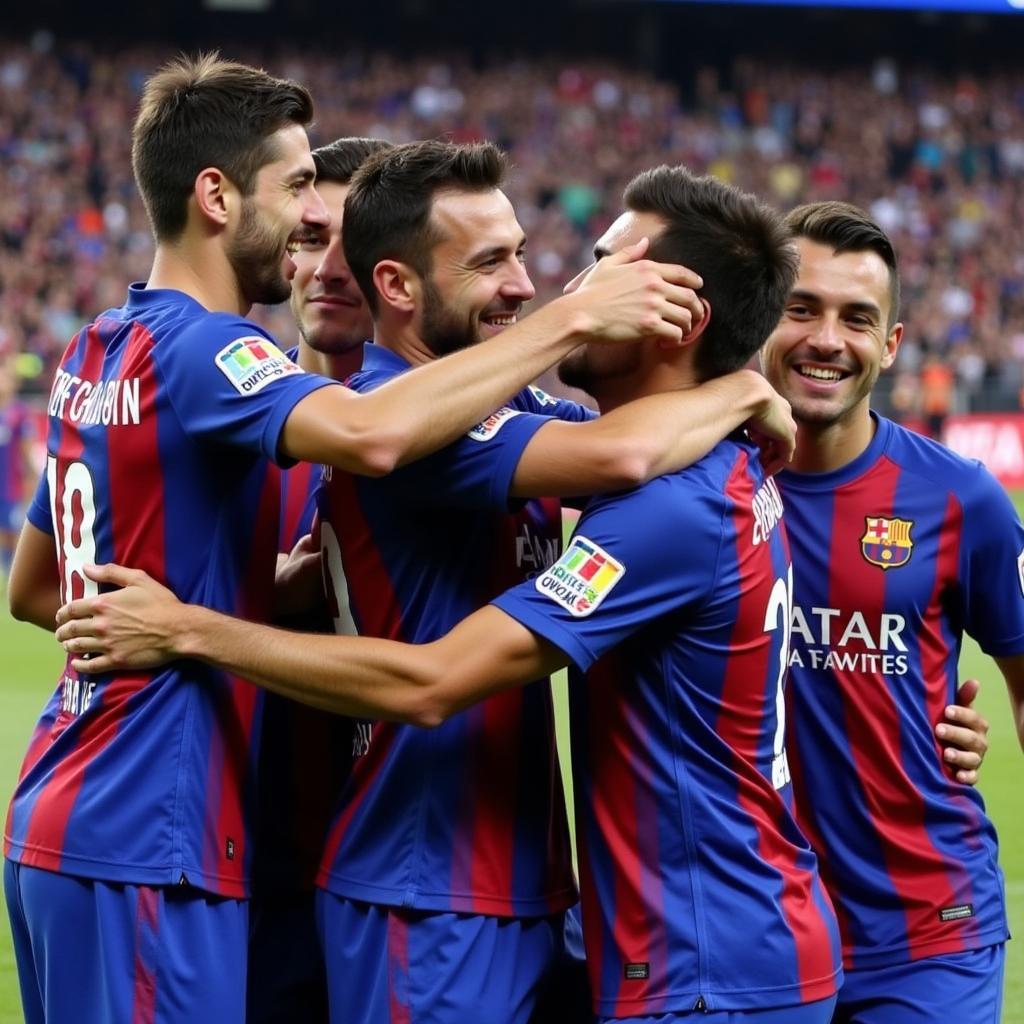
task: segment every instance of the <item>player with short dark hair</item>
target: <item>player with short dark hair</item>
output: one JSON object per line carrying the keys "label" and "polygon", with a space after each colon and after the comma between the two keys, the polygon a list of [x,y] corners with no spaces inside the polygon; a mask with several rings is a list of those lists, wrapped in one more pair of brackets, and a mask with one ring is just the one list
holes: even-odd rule
{"label": "player with short dark hair", "polygon": [[870,394],[880,372],[892,366],[902,337],[896,257],[888,237],[862,210],[833,201],[798,208],[787,217],[801,255],[800,273],[781,322],[762,352],[767,377],[791,402],[800,427],[794,467],[779,474],[793,556],[795,585],[789,705],[790,742],[799,821],[817,853],[841,925],[846,973],[835,1020],[860,1024],[939,1023],[954,1011],[959,1021],[998,1023],[1007,922],[995,834],[979,793],[954,774],[958,755],[942,749],[957,734],[955,722],[937,726],[954,706],[961,639],[966,631],[995,659],[1008,685],[1018,734],[1024,747],[1024,531],[1004,490],[983,467],[870,411]]}
{"label": "player with short dark hair", "polygon": [[[150,572],[180,595],[261,621],[271,620],[279,499],[266,485],[268,461],[308,460],[377,475],[446,444],[590,334],[614,341],[653,331],[671,345],[699,311],[686,270],[628,258],[588,283],[586,294],[557,300],[494,346],[485,344],[364,397],[300,369],[245,314],[253,302],[287,298],[293,251],[306,230],[328,224],[305,132],[313,108],[303,87],[212,55],[174,61],[147,81],[133,133],[133,160],[158,242],[148,284],[132,285],[125,306],[104,312],[70,341],[49,396],[48,462],[18,545],[8,593],[13,614],[48,629],[62,600],[96,591],[83,566],[111,556]],[[244,1015],[246,904],[251,863],[253,726],[259,715],[259,691],[236,677],[186,665],[114,678],[66,669],[30,742],[5,829],[6,887],[27,1020],[106,1022],[148,1013],[152,1020],[237,1021]]]}
{"label": "player with short dark hair", "polygon": [[[351,764],[352,721],[272,694],[265,695],[259,727],[258,826],[254,842],[247,995],[247,1024],[272,1024],[300,1020],[307,1024],[328,1020],[327,985],[313,909],[314,884],[331,813]],[[312,151],[317,189],[330,215],[330,226],[309,226],[292,256],[296,269],[292,279],[290,305],[299,333],[299,345],[288,354],[303,369],[343,381],[361,365],[363,344],[374,334],[368,307],[346,261],[341,242],[342,213],[351,178],[363,160],[391,144],[374,138],[344,137]],[[278,550],[286,555],[312,531],[322,466],[301,462],[277,472],[281,494]],[[322,606],[317,612],[290,617],[290,627],[331,633],[331,621]]]}
{"label": "player with short dark hair", "polygon": [[[94,570],[99,580],[134,587],[63,609],[60,635],[74,651],[97,652],[106,668],[180,655],[230,665],[241,659],[264,684],[312,704],[439,728],[428,732],[378,723],[361,768],[369,784],[385,774],[404,733],[448,753],[453,727],[490,727],[494,739],[476,757],[493,761],[503,726],[524,718],[511,690],[570,662],[578,671],[571,687],[574,771],[585,936],[596,1011],[602,1018],[665,1022],[696,1013],[712,1023],[825,1024],[830,1018],[841,968],[838,930],[811,851],[792,818],[782,710],[791,616],[791,575],[778,495],[747,438],[734,433],[689,468],[590,501],[566,553],[448,631],[437,608],[441,587],[429,573],[417,588],[392,572],[386,601],[374,607],[384,619],[404,601],[418,601],[424,626],[414,633],[406,615],[371,630],[388,640],[294,637],[179,604],[140,574],[108,566]],[[718,303],[745,300],[757,315],[714,337],[723,353],[709,362],[697,355],[719,310],[700,290],[706,314],[674,352],[645,340],[605,356],[590,345],[563,362],[563,374],[592,391],[608,421],[641,403],[697,389],[709,365],[746,362],[778,318],[796,274],[796,255],[779,216],[750,196],[675,167],[650,175],[674,202],[626,210],[595,248],[599,266],[647,236],[657,248],[695,261],[701,223],[715,217],[720,246],[747,269],[716,293]],[[446,757],[402,781],[419,792],[433,792],[436,776],[487,787],[471,822],[482,837],[495,801],[525,797],[512,788],[522,775],[474,771],[474,760]],[[477,842],[449,867],[489,883],[503,847]],[[423,805],[410,825],[429,835],[465,804],[451,800]],[[372,856],[369,833],[350,858],[331,866],[343,884]],[[400,838],[384,850],[413,885],[431,877],[422,863],[412,872]],[[486,444],[488,428],[501,438],[531,413],[515,411],[459,444]],[[472,512],[439,554],[450,573],[458,542],[471,551]],[[535,742],[501,763],[532,774],[544,748]],[[415,963],[411,926],[394,932],[394,948]],[[336,834],[359,827],[364,804],[352,800]],[[469,557],[454,569],[483,589],[479,560]],[[519,846],[506,855],[514,885],[525,868]],[[445,273],[444,249],[435,251],[435,274]],[[486,1019],[519,1019],[490,1007]],[[421,513],[436,537],[441,520]],[[418,647],[392,640],[428,641]],[[415,556],[430,557],[426,542]]]}

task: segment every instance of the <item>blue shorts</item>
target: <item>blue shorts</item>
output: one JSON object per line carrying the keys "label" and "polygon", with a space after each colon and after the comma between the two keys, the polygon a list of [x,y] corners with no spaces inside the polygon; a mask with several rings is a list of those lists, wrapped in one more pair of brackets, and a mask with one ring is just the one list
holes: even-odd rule
{"label": "blue shorts", "polygon": [[244,901],[212,897],[189,887],[156,888],[89,880],[5,862],[4,885],[11,926],[26,1024],[108,1024],[121,1021],[145,1024],[244,1024],[247,907]]}
{"label": "blue shorts", "polygon": [[709,1012],[698,1009],[683,1013],[673,1013],[623,1018],[599,1017],[602,1024],[654,1024],[675,1024],[679,1022],[686,1024],[830,1024],[837,997],[833,996],[826,999],[798,1005],[752,1010],[716,1011]]}
{"label": "blue shorts", "polygon": [[[331,1023],[341,1024],[527,1024],[542,992],[552,984],[552,975],[560,969],[564,944],[564,913],[542,918],[513,919],[490,916],[416,911],[351,901],[318,889],[316,898],[317,922],[326,959]],[[594,1019],[587,1008],[579,1018],[560,1017],[558,1024]]]}
{"label": "blue shorts", "polygon": [[964,953],[946,954],[892,966],[846,970],[835,1017],[836,1024],[950,1024],[1000,1024],[1006,946],[999,944]]}
{"label": "blue shorts", "polygon": [[250,903],[250,925],[246,1024],[290,1024],[296,1020],[307,1024],[327,1024],[328,1018],[326,975],[316,926],[313,890],[290,892],[275,892],[252,896]]}

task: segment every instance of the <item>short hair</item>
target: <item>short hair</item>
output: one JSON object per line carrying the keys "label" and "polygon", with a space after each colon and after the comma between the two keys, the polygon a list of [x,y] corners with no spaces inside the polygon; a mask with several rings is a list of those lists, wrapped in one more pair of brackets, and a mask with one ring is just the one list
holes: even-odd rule
{"label": "short hair", "polygon": [[500,188],[509,169],[505,154],[489,142],[462,145],[432,140],[397,145],[372,155],[354,174],[344,208],[342,240],[348,263],[372,313],[378,311],[378,299],[373,282],[373,270],[381,260],[392,259],[409,265],[422,277],[427,277],[432,269],[432,250],[440,238],[431,221],[432,203],[439,192],[485,192]]}
{"label": "short hair", "polygon": [[310,93],[297,82],[275,78],[260,69],[221,59],[215,51],[192,58],[182,55],[165,65],[146,81],[132,135],[132,160],[135,177],[158,241],[172,241],[181,235],[187,221],[187,202],[198,173],[205,167],[218,167],[244,195],[252,194],[258,169],[277,158],[277,148],[270,137],[277,131],[292,124],[309,125],[314,114]]}
{"label": "short hair", "polygon": [[641,173],[626,186],[623,203],[629,211],[654,214],[666,223],[663,231],[653,238],[647,255],[653,259],[685,265],[702,276],[704,283],[698,293],[708,301],[713,311],[695,354],[695,368],[702,379],[723,375],[745,366],[776,327],[796,279],[799,258],[780,215],[756,197],[709,176],[697,177],[684,167],[664,165]]}
{"label": "short hair", "polygon": [[324,181],[347,186],[358,169],[370,156],[382,151],[393,148],[393,144],[381,139],[357,137],[343,137],[312,150],[312,155],[316,169],[317,181]]}
{"label": "short hair", "polygon": [[838,201],[822,201],[797,207],[786,216],[786,223],[793,236],[830,247],[838,255],[850,252],[873,252],[881,258],[888,270],[889,276],[890,311],[887,327],[891,329],[898,318],[900,302],[900,286],[897,256],[892,242],[880,226],[862,209],[852,204]]}

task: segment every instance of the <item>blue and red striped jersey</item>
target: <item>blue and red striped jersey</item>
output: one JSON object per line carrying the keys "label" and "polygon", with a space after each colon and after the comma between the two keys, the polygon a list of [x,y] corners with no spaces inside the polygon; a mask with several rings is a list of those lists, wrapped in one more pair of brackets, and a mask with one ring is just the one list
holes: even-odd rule
{"label": "blue and red striped jersey", "polygon": [[[429,730],[406,725],[360,721],[355,726],[353,767],[329,834],[318,884],[336,894],[372,903],[505,916],[548,914],[566,908],[576,899],[562,789],[557,766],[550,689],[546,680],[486,701]],[[332,610],[338,631],[416,642],[433,641],[506,588],[548,567],[560,550],[559,506],[554,500],[510,501],[509,490],[521,454],[537,430],[555,416],[583,420],[588,411],[528,389],[448,448],[380,479],[357,478],[334,469],[321,495],[320,513],[325,569],[336,605]],[[399,356],[380,346],[367,345],[363,368],[347,382],[358,391],[371,389],[409,368]]]}
{"label": "blue and red striped jersey", "polygon": [[[253,892],[294,892],[313,888],[331,816],[351,763],[352,721],[269,692],[264,695],[257,729],[259,741],[258,820],[252,876]],[[279,476],[280,502],[279,552],[289,553],[303,536],[315,531],[316,494],[320,485],[322,466],[301,462],[285,470],[272,465],[270,472]],[[332,624],[324,605],[318,612],[282,624],[290,628],[313,632],[332,632]],[[294,359],[297,351],[289,351],[289,357]]]}
{"label": "blue and red striped jersey", "polygon": [[593,500],[587,507],[565,554],[551,570],[495,600],[496,606],[564,651],[573,663],[570,682],[574,782],[584,938],[596,1010],[603,1016],[634,1016],[693,1010],[740,1010],[787,1006],[826,998],[835,993],[841,971],[838,930],[813,854],[794,822],[784,740],[783,690],[789,638],[791,569],[776,485],[764,479],[754,448],[729,439],[685,472],[663,476],[638,489]]}
{"label": "blue and red striped jersey", "polygon": [[[279,524],[279,488],[268,485],[267,472],[288,414],[301,399],[331,381],[299,371],[260,328],[233,314],[211,313],[183,293],[132,286],[125,306],[107,311],[73,338],[61,361],[49,399],[48,464],[29,513],[33,524],[54,534],[64,600],[96,592],[82,573],[83,563],[111,561],[145,570],[185,600],[258,621],[269,619]],[[250,865],[254,750],[250,741],[261,691],[242,680],[194,663],[177,662],[155,671],[89,676],[66,667],[32,739],[8,815],[4,852],[24,864],[88,877],[141,884],[187,883],[223,895],[245,896]]]}
{"label": "blue and red striped jersey", "polygon": [[890,964],[997,943],[1008,937],[1002,876],[997,863],[996,837],[977,789],[956,782],[944,763],[933,729],[954,699],[962,634],[966,630],[993,657],[1024,653],[1024,532],[1003,489],[980,464],[964,460],[934,442],[876,416],[877,430],[868,450],[844,468],[823,474],[780,474],[794,559],[795,600],[789,695],[792,755],[800,823],[816,850],[840,921],[845,963],[852,968]]}

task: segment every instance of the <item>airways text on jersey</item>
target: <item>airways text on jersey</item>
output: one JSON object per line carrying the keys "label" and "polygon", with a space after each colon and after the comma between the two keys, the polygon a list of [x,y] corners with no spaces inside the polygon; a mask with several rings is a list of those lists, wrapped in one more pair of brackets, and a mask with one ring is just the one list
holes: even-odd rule
{"label": "airways text on jersey", "polygon": [[794,604],[792,628],[793,645],[790,656],[790,666],[839,671],[878,672],[887,675],[904,675],[908,672],[907,646],[903,639],[906,623],[904,616],[893,613],[876,613],[870,616],[858,610],[850,612],[835,608],[821,607],[804,608]]}

